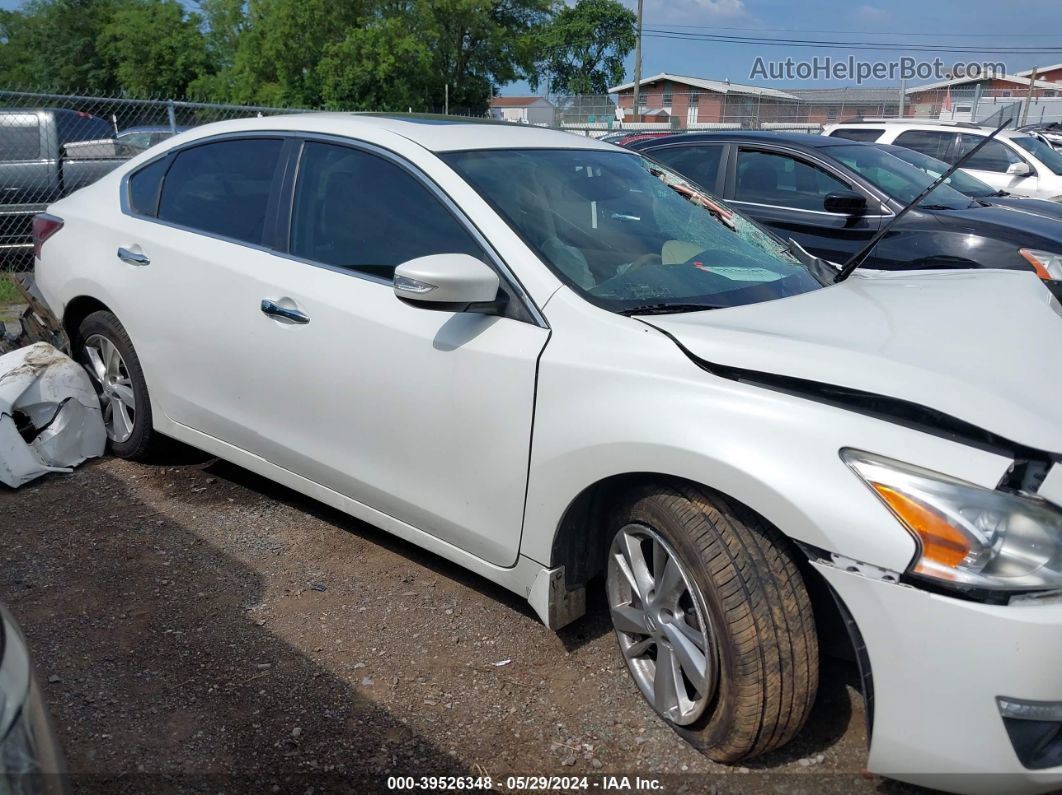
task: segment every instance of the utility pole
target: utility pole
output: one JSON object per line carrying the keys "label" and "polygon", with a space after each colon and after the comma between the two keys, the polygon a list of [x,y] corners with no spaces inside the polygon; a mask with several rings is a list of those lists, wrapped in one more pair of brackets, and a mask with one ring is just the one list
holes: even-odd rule
{"label": "utility pole", "polygon": [[905,115],[906,81],[906,78],[901,78],[899,94],[898,112],[898,116],[901,120]]}
{"label": "utility pole", "polygon": [[1034,88],[1038,75],[1038,67],[1034,67],[1031,71],[1030,78],[1026,101],[1021,117],[1021,122],[1019,126],[1024,126],[1027,122],[1034,94]]}
{"label": "utility pole", "polygon": [[638,0],[637,21],[637,34],[635,64],[635,77],[633,97],[633,111],[636,121],[640,119],[640,87],[642,67],[642,58],[641,54],[642,38],[643,12],[643,0]]}

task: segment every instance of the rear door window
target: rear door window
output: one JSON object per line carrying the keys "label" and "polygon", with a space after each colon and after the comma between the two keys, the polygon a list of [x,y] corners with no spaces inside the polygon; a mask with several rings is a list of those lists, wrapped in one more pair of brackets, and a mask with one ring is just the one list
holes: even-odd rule
{"label": "rear door window", "polygon": [[680,173],[710,193],[716,193],[719,170],[723,152],[723,144],[704,145],[671,146],[648,152],[651,156]]}
{"label": "rear door window", "polygon": [[[159,219],[195,230],[251,243],[261,243],[272,183],[282,148],[281,139],[240,139],[213,142],[184,149],[177,154],[165,177],[162,187],[158,213]],[[149,195],[145,184],[145,196]]]}
{"label": "rear door window", "polygon": [[36,116],[0,116],[0,161],[18,161],[35,160],[40,158],[40,136],[39,123]]}
{"label": "rear door window", "polygon": [[396,266],[411,259],[432,254],[465,253],[485,261],[487,256],[472,236],[443,204],[421,182],[399,165],[379,156],[350,147],[310,141],[304,147],[294,194],[290,248],[290,254],[309,260],[387,279],[391,279]]}
{"label": "rear door window", "polygon": [[840,128],[830,132],[830,137],[840,138],[860,142],[876,142],[884,132],[884,128],[877,128],[873,129],[865,128]]}
{"label": "rear door window", "polygon": [[952,143],[955,139],[955,133],[945,131],[923,130],[909,130],[900,134],[894,141],[895,145],[902,146],[949,163],[953,163],[954,159],[949,151]]}

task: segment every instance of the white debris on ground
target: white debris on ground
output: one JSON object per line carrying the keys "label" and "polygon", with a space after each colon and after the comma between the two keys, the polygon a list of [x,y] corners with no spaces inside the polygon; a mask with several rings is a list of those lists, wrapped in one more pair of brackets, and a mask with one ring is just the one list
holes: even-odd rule
{"label": "white debris on ground", "polygon": [[68,472],[88,458],[101,456],[105,450],[106,436],[99,400],[86,372],[76,362],[47,343],[37,343],[0,356],[0,482],[15,488],[48,472]]}

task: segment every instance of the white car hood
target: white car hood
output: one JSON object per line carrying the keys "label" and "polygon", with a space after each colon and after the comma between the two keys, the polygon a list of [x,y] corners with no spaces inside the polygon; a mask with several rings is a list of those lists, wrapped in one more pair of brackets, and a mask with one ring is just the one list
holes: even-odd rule
{"label": "white car hood", "polygon": [[857,271],[849,280],[811,293],[747,306],[685,314],[644,316],[640,319],[670,334],[689,352],[708,363],[792,377],[874,393],[915,403],[948,414],[1017,443],[1056,454],[1062,451],[1062,307],[1034,274],[1016,271],[895,272]]}

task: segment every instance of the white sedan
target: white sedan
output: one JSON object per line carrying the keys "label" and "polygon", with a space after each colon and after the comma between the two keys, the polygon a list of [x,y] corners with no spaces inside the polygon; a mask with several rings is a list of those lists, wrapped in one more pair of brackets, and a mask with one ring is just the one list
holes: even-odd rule
{"label": "white sedan", "polygon": [[857,273],[846,282],[654,162],[606,144],[536,128],[425,118],[320,114],[224,122],[187,131],[149,150],[91,186],[56,203],[36,221],[36,283],[99,388],[113,453],[142,460],[164,436],[186,442],[375,524],[522,594],[546,624],[557,628],[584,613],[586,591],[603,579],[621,652],[637,686],[661,719],[714,760],[733,763],[783,746],[802,728],[816,696],[820,641],[840,631],[859,664],[871,721],[870,770],[958,792],[1047,791],[1062,785],[1062,426],[1062,307],[1032,272]]}

